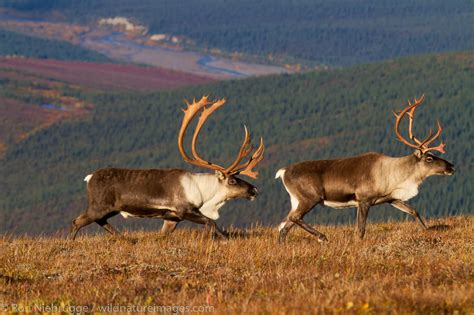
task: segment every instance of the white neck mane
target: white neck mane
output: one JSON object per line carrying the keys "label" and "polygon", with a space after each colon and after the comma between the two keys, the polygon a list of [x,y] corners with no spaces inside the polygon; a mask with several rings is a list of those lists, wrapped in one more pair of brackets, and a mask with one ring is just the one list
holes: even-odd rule
{"label": "white neck mane", "polygon": [[218,210],[224,205],[227,197],[227,191],[214,174],[204,173],[190,173],[183,177],[181,183],[182,183],[185,195],[190,202],[196,206],[203,215],[213,220],[217,220],[219,216]]}
{"label": "white neck mane", "polygon": [[383,169],[386,192],[390,194],[393,198],[405,201],[415,197],[418,193],[418,188],[424,179],[419,173],[416,167],[411,160],[413,156],[406,156],[397,158],[391,157],[387,157],[382,168]]}

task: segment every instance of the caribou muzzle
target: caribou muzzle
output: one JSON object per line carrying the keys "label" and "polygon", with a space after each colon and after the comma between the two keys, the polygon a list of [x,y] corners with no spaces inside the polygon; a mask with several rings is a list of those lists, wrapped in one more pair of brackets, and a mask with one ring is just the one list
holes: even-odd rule
{"label": "caribou muzzle", "polygon": [[455,169],[454,165],[450,164],[446,169],[444,172],[444,175],[451,176],[455,173]]}
{"label": "caribou muzzle", "polygon": [[249,190],[249,195],[248,199],[252,201],[255,200],[258,194],[258,192],[257,188],[254,187]]}

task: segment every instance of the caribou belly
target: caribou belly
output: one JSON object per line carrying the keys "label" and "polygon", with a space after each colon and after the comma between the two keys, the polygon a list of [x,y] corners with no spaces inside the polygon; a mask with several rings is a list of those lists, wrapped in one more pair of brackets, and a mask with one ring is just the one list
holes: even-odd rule
{"label": "caribou belly", "polygon": [[136,215],[123,211],[120,212],[120,213],[125,219],[129,217],[135,217]]}
{"label": "caribou belly", "polygon": [[176,211],[176,208],[164,205],[146,205],[148,206],[136,207],[128,207],[127,211],[120,211],[120,215],[122,215],[125,219],[129,217],[146,217],[150,218],[157,217],[161,217],[166,213],[170,211]]}
{"label": "caribou belly", "polygon": [[357,207],[357,203],[355,200],[351,200],[342,202],[325,200],[324,199],[323,204],[326,206],[333,208],[344,208],[353,207]]}

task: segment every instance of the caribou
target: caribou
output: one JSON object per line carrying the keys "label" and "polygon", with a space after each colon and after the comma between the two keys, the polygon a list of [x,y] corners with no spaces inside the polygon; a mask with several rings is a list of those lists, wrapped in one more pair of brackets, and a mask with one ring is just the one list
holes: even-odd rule
{"label": "caribou", "polygon": [[[419,214],[414,208],[405,202],[417,195],[420,184],[428,177],[434,175],[453,175],[455,170],[453,164],[430,153],[430,151],[445,153],[445,144],[441,141],[439,145],[433,147],[429,147],[440,135],[443,129],[437,120],[437,133],[430,130],[428,136],[422,140],[415,137],[413,131],[414,112],[424,99],[424,95],[417,99],[415,97],[413,104],[409,101],[407,106],[398,115],[396,112],[395,133],[398,140],[414,150],[413,154],[401,157],[392,157],[379,153],[371,152],[354,157],[324,160],[303,161],[277,170],[276,179],[280,178],[290,197],[291,209],[286,217],[279,226],[279,241],[283,242],[291,228],[296,225],[317,237],[319,242],[328,241],[325,235],[303,221],[303,217],[314,207],[319,204],[334,208],[357,207],[357,231],[360,238],[364,238],[366,222],[370,206],[386,203],[416,218],[423,228],[427,228]],[[402,136],[399,127],[403,117],[408,117],[408,139]]]}
{"label": "caribou", "polygon": [[[128,169],[112,168],[100,169],[86,176],[88,201],[87,209],[72,222],[70,236],[74,239],[81,228],[95,222],[111,234],[120,234],[107,220],[119,213],[126,218],[130,216],[138,217],[159,218],[165,219],[161,232],[167,234],[173,232],[179,222],[186,220],[208,226],[221,238],[227,238],[214,221],[219,218],[219,209],[229,200],[239,198],[254,200],[258,193],[256,187],[236,176],[240,174],[255,179],[259,173],[253,169],[263,160],[264,148],[263,139],[260,137],[260,144],[257,149],[253,151],[250,134],[244,125],[245,137],[236,158],[230,166],[226,167],[204,160],[197,151],[196,145],[200,131],[209,116],[226,103],[225,98],[213,102],[205,95],[198,101],[194,100],[191,104],[186,101],[188,107],[184,110],[184,115],[178,136],[178,148],[185,162],[203,168],[213,170],[215,173],[194,173],[181,169]],[[183,146],[183,140],[186,130],[193,119],[201,111],[192,139],[191,148],[193,157],[188,156]],[[241,162],[253,152],[255,153],[245,162]]]}

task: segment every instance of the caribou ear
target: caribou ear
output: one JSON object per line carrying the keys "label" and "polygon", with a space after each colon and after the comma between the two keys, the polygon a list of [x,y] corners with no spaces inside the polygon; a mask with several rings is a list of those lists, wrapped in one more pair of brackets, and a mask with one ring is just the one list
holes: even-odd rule
{"label": "caribou ear", "polygon": [[417,158],[421,158],[423,154],[421,150],[415,150],[414,154]]}
{"label": "caribou ear", "polygon": [[222,171],[218,170],[216,170],[215,172],[216,178],[217,176],[219,180],[223,180],[225,179],[225,175]]}

